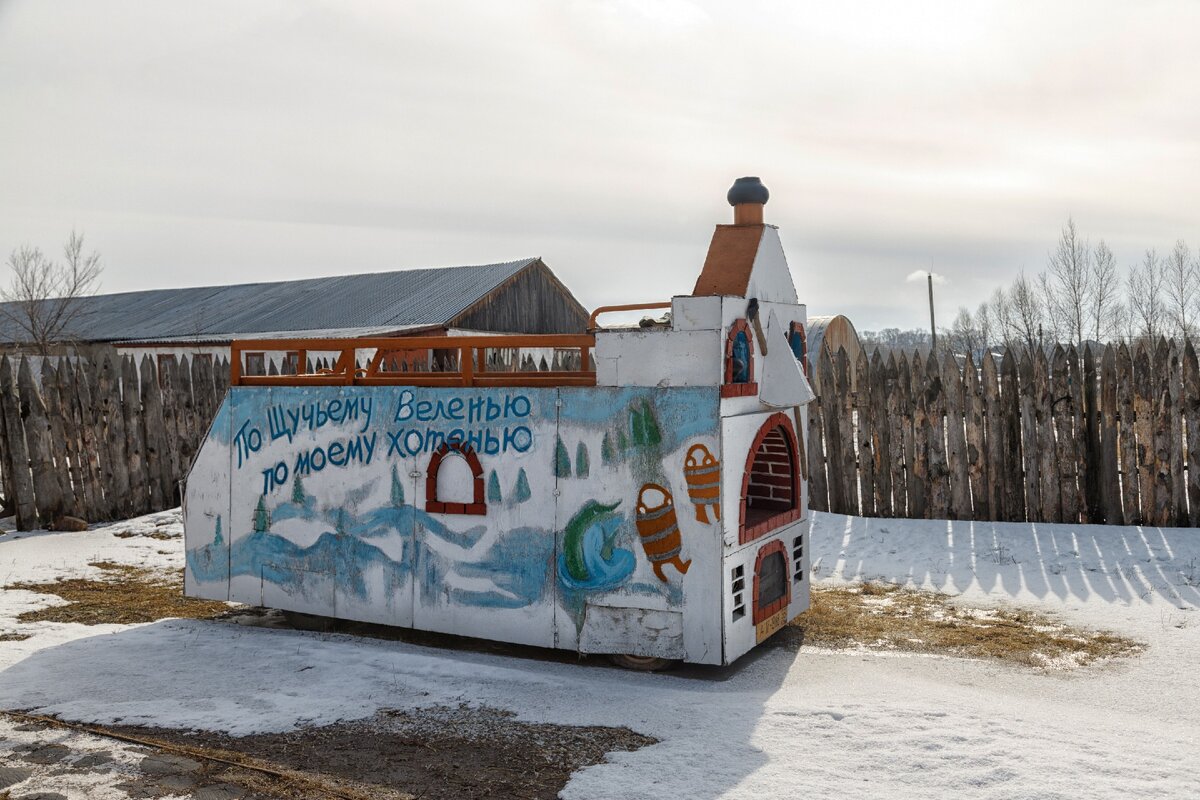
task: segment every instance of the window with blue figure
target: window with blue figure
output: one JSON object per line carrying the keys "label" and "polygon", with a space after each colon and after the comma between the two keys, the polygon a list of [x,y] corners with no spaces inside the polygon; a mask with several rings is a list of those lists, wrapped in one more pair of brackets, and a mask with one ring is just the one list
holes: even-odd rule
{"label": "window with blue figure", "polygon": [[731,352],[732,368],[732,383],[748,383],[750,379],[750,345],[747,333],[743,330],[739,330],[734,335]]}
{"label": "window with blue figure", "polygon": [[803,331],[799,328],[795,328],[789,332],[789,343],[794,356],[798,360],[803,361],[805,357],[805,339]]}

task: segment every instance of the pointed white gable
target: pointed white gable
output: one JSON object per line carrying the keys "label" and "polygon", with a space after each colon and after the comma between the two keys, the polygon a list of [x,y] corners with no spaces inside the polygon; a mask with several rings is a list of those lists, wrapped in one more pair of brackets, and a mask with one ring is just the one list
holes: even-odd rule
{"label": "pointed white gable", "polygon": [[744,296],[748,298],[756,297],[761,302],[773,302],[789,304],[798,304],[798,296],[779,236],[778,230],[772,226],[768,225],[763,227],[763,231],[754,260],[746,292]]}
{"label": "pointed white gable", "polygon": [[759,398],[763,404],[779,408],[806,404],[816,398],[810,386],[799,361],[795,358],[787,338],[787,327],[780,322],[773,310],[769,316],[765,334],[768,345],[759,382]]}

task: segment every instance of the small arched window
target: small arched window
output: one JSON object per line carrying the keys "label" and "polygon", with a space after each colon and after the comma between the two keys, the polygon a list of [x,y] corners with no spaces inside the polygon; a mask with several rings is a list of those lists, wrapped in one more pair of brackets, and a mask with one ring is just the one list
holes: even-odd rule
{"label": "small arched window", "polygon": [[754,341],[749,325],[745,319],[738,319],[731,325],[726,343],[724,381],[721,393],[722,397],[748,396],[757,394],[758,387],[754,379]]}
{"label": "small arched window", "polygon": [[433,513],[477,515],[486,515],[483,469],[475,450],[459,441],[444,442],[432,455],[426,474],[426,512]]}
{"label": "small arched window", "polygon": [[803,324],[798,322],[791,322],[789,330],[788,339],[791,350],[795,358],[799,361],[806,376],[809,375],[807,352],[807,344],[806,333]]}
{"label": "small arched window", "polygon": [[[764,545],[757,555],[754,574],[753,613],[753,620],[756,626],[763,624],[784,610],[791,602],[791,582],[788,578],[789,567],[786,550],[782,542],[776,540]],[[760,631],[759,642],[777,628],[773,625],[767,630]]]}
{"label": "small arched window", "polygon": [[802,494],[798,463],[798,442],[789,414],[778,412],[770,416],[761,427],[748,452],[742,488],[739,528],[739,542],[745,544],[801,517]]}

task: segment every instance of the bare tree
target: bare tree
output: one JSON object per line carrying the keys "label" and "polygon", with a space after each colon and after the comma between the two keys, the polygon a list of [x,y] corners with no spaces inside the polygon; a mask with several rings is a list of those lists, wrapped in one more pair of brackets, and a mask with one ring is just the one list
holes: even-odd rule
{"label": "bare tree", "polygon": [[11,253],[8,262],[12,272],[8,286],[0,287],[0,314],[14,326],[12,339],[33,344],[41,355],[47,355],[52,344],[69,340],[83,309],[81,298],[96,293],[102,268],[99,254],[95,252],[85,255],[83,235],[73,230],[64,248],[64,262],[55,262],[45,256],[38,247],[21,246]]}
{"label": "bare tree", "polygon": [[1073,219],[1069,218],[1067,224],[1063,228],[1055,249],[1049,256],[1048,272],[1042,275],[1043,290],[1055,328],[1065,334],[1070,342],[1078,344],[1083,340],[1090,321],[1095,287],[1090,246],[1079,236]]}
{"label": "bare tree", "polygon": [[1092,289],[1088,307],[1090,335],[1095,341],[1104,342],[1120,335],[1125,308],[1118,298],[1120,289],[1115,258],[1110,248],[1102,239],[1097,245],[1092,255]]}
{"label": "bare tree", "polygon": [[997,288],[988,302],[989,315],[996,330],[996,335],[1004,345],[1015,348],[1017,344],[1017,327],[1014,320],[1010,298],[1003,288]]}
{"label": "bare tree", "polygon": [[991,308],[989,302],[983,302],[978,307],[975,313],[975,325],[979,336],[981,349],[989,349],[994,343],[994,338],[995,332],[993,328],[993,324]]}
{"label": "bare tree", "polygon": [[1031,355],[1041,346],[1043,339],[1043,330],[1047,320],[1046,310],[1041,287],[1036,283],[1029,280],[1022,272],[1015,281],[1007,294],[1013,330],[1012,339],[1016,345],[1026,348]]}
{"label": "bare tree", "polygon": [[950,352],[954,355],[962,355],[971,354],[973,358],[977,358],[979,350],[982,346],[976,322],[970,311],[965,307],[960,307],[949,330],[944,332],[943,338],[947,341]]}
{"label": "bare tree", "polygon": [[1194,335],[1197,304],[1200,300],[1197,295],[1200,290],[1200,277],[1197,273],[1197,266],[1185,241],[1181,239],[1177,241],[1173,249],[1163,261],[1163,284],[1166,313],[1172,333],[1180,339]]}
{"label": "bare tree", "polygon": [[1141,337],[1152,340],[1163,334],[1166,311],[1164,296],[1164,274],[1162,263],[1154,249],[1148,249],[1145,254],[1142,264],[1131,268],[1127,280],[1131,320],[1131,337]]}

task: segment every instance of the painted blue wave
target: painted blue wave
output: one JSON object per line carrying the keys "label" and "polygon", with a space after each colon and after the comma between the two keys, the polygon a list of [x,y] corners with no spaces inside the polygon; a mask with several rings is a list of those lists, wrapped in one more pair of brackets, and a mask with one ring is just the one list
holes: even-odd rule
{"label": "painted blue wave", "polygon": [[570,591],[601,591],[616,588],[632,574],[636,566],[636,557],[631,551],[613,546],[613,541],[625,519],[619,516],[612,516],[598,520],[586,529],[582,538],[582,554],[587,576],[584,580],[577,580],[571,576],[567,566],[565,552],[558,555],[557,574],[563,588]]}

